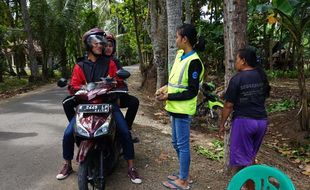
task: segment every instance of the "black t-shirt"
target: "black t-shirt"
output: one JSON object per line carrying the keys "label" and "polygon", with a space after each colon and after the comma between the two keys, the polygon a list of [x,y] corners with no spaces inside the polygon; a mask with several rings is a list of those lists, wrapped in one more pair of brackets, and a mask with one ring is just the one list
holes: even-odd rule
{"label": "black t-shirt", "polygon": [[265,107],[265,101],[266,97],[264,89],[264,85],[262,77],[258,71],[255,69],[253,70],[241,71],[231,78],[229,85],[225,94],[225,100],[234,104],[233,109],[233,118],[238,117],[254,118],[258,119],[267,118],[267,113]]}

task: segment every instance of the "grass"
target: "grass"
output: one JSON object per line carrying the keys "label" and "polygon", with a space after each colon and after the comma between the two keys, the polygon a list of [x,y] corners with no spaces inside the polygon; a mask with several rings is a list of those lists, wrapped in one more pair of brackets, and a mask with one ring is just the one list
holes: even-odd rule
{"label": "grass", "polygon": [[40,86],[48,83],[55,82],[59,77],[60,79],[60,73],[58,72],[54,72],[54,77],[49,79],[49,81],[43,81],[41,80],[37,81],[34,83],[33,84],[28,82],[28,80],[29,76],[22,77],[19,79],[18,77],[14,76],[12,76],[4,75],[4,82],[2,83],[0,83],[0,93],[8,93],[13,92],[17,90],[20,90],[34,88],[37,86]]}
{"label": "grass", "polygon": [[[279,70],[267,70],[266,73],[269,79],[287,78],[295,79],[298,78],[299,73],[297,73],[299,72],[295,69],[291,70],[285,70],[287,71]],[[309,69],[305,70],[304,73],[305,77],[309,77],[310,76]]]}
{"label": "grass", "polygon": [[7,78],[5,75],[4,79],[4,83],[0,83],[0,93],[1,93],[18,89],[29,86],[28,81],[28,77],[19,79],[16,77],[8,76]]}
{"label": "grass", "polygon": [[202,145],[197,145],[194,147],[196,152],[201,155],[205,156],[207,158],[212,160],[219,161],[223,159],[224,155],[224,151],[223,149],[224,145],[223,141],[217,140],[213,140],[211,146],[208,148],[201,146]]}
{"label": "grass", "polygon": [[287,111],[295,108],[297,103],[293,100],[291,99],[286,99],[270,104],[267,108],[268,113],[278,112]]}

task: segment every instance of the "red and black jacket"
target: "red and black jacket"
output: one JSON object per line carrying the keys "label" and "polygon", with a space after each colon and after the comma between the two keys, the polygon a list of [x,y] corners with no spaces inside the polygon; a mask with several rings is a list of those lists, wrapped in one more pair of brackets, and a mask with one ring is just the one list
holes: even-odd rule
{"label": "red and black jacket", "polygon": [[110,77],[115,77],[119,84],[121,86],[125,85],[124,82],[116,77],[116,73],[121,67],[118,61],[117,60],[110,57],[105,56],[101,56],[94,62],[91,61],[86,58],[79,59],[78,63],[76,64],[75,65],[73,69],[72,76],[68,90],[69,90],[70,94],[74,94],[77,91],[84,85],[90,82],[96,82],[100,81],[100,78],[109,76]]}

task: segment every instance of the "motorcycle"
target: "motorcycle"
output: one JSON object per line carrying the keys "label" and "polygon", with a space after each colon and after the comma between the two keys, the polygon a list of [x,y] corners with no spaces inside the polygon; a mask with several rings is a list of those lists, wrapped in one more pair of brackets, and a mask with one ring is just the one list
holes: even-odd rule
{"label": "motorcycle", "polygon": [[222,101],[220,100],[219,96],[214,93],[215,89],[215,85],[212,83],[204,82],[200,87],[200,92],[202,92],[203,96],[202,100],[197,106],[196,116],[200,117],[204,118],[203,119],[206,123],[208,127],[215,128],[218,126],[219,119],[221,112],[221,111],[224,105]]}
{"label": "motorcycle", "polygon": [[[106,175],[112,172],[112,171],[118,162],[121,154],[121,148],[120,137],[116,129],[116,124],[112,112],[113,106],[118,100],[118,95],[121,93],[126,93],[128,92],[117,88],[117,82],[115,78],[102,78],[100,82],[89,83],[78,91],[74,95],[79,104],[76,109],[74,132],[75,142],[78,147],[78,151],[76,160],[79,162],[78,175],[78,182],[79,190],[85,190],[92,189],[105,190]],[[119,70],[116,75],[121,79],[125,79],[129,77],[130,73],[124,70]],[[65,81],[61,82],[58,82],[58,86],[64,86]]]}

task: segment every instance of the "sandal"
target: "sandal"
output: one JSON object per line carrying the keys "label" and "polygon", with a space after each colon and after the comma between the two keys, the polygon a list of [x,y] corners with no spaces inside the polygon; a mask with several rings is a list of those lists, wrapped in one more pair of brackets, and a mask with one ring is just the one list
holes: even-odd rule
{"label": "sandal", "polygon": [[[173,174],[167,176],[167,179],[171,181],[175,181],[175,180],[179,179],[179,175],[175,173],[171,173]],[[191,184],[195,183],[194,182],[192,179],[188,179],[188,183]]]}
{"label": "sandal", "polygon": [[169,189],[185,190],[190,190],[191,187],[189,185],[185,187],[177,184],[176,183],[175,181],[171,181],[170,180],[162,182],[163,186]]}

